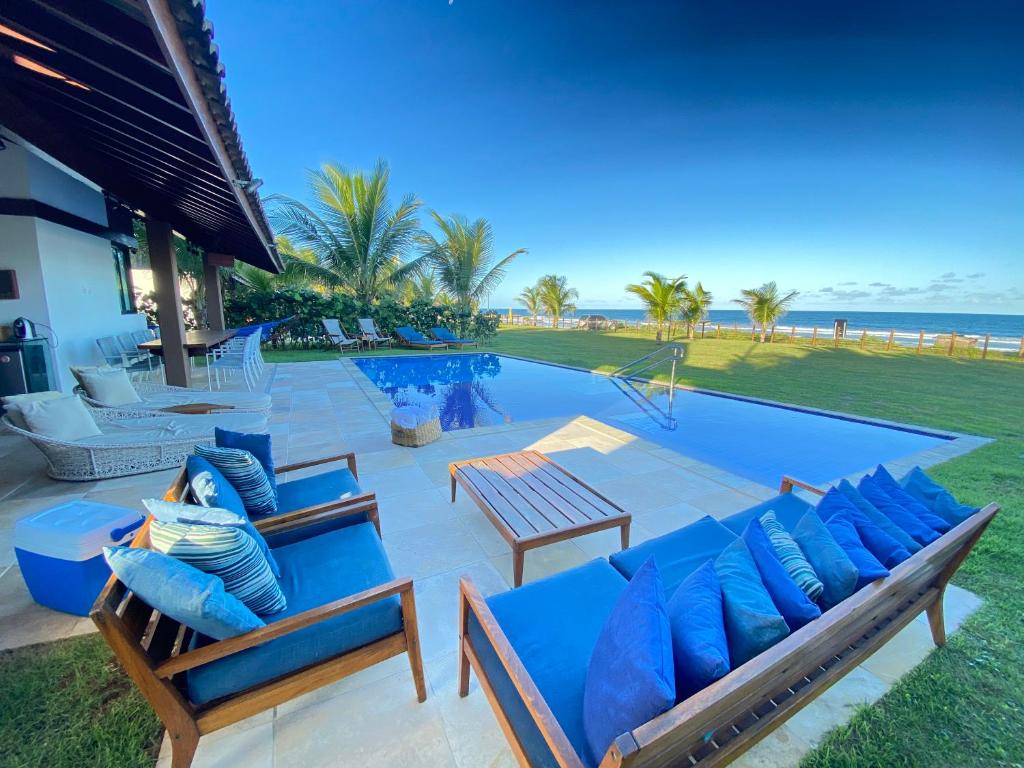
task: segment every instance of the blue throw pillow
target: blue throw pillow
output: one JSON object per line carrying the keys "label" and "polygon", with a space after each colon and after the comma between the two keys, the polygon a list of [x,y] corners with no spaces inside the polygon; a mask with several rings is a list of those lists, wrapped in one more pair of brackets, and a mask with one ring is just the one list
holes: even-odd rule
{"label": "blue throw pillow", "polygon": [[886,469],[882,465],[878,465],[873,476],[876,481],[880,483],[890,497],[907,510],[913,513],[927,525],[941,534],[948,532],[953,527],[948,521],[936,515],[932,514],[930,510],[905,491]]}
{"label": "blue throw pillow", "polygon": [[920,467],[915,467],[899,482],[904,491],[928,508],[932,513],[944,519],[953,525],[958,525],[977,512],[978,508],[960,504],[950,492],[930,478]]}
{"label": "blue throw pillow", "polygon": [[940,534],[921,520],[918,516],[904,508],[890,497],[885,488],[877,480],[865,475],[858,484],[857,488],[864,497],[883,514],[905,531],[922,546],[928,545],[939,538]]}
{"label": "blue throw pillow", "polygon": [[789,633],[789,627],[775,606],[761,579],[755,563],[743,539],[736,539],[718,556],[714,564],[722,588],[725,625],[731,663],[735,669],[786,637]]}
{"label": "blue throw pillow", "polygon": [[820,517],[827,521],[836,515],[846,519],[853,525],[863,544],[873,556],[887,568],[893,567],[909,557],[910,553],[895,539],[875,524],[865,515],[843,494],[836,488],[831,488],[818,504],[817,510]]}
{"label": "blue throw pillow", "polygon": [[777,555],[790,576],[812,602],[820,599],[824,586],[800,548],[778,520],[771,510],[761,516],[759,520]]}
{"label": "blue throw pillow", "polygon": [[267,475],[270,484],[276,495],[277,488],[271,440],[271,435],[264,433],[239,433],[215,427],[215,443],[217,447],[241,449],[250,452],[263,467]]}
{"label": "blue throw pillow", "polygon": [[241,498],[247,513],[251,516],[262,516],[277,513],[277,498],[263,467],[250,452],[241,449],[221,448],[197,445],[194,452],[217,468],[236,490]]}
{"label": "blue throw pillow", "polygon": [[829,531],[856,567],[858,574],[855,590],[858,590],[877,579],[887,577],[891,574],[864,545],[853,523],[842,515],[835,515],[825,523]]}
{"label": "blue throw pillow", "polygon": [[821,615],[821,611],[806,595],[791,577],[777,555],[759,520],[755,518],[749,522],[742,536],[748,548],[762,580],[776,607],[791,631],[795,631]]}
{"label": "blue throw pillow", "polygon": [[903,546],[910,554],[914,554],[922,548],[920,544],[902,528],[897,525],[867,500],[849,481],[844,479],[837,486],[838,490],[851,501],[864,516]]}
{"label": "blue throw pillow", "polygon": [[793,537],[810,562],[818,576],[824,584],[824,590],[819,604],[826,609],[833,607],[853,593],[857,585],[858,573],[857,568],[814,510],[803,516],[792,531]]}
{"label": "blue throw pillow", "polygon": [[240,529],[206,525],[191,525],[180,523],[167,523],[153,520],[149,529],[150,546],[153,550],[176,558],[203,571],[220,577],[226,590],[255,613],[263,615],[278,613],[286,608],[286,599],[266,560],[253,538]]}
{"label": "blue throw pillow", "polygon": [[721,586],[712,560],[708,560],[684,580],[668,602],[667,609],[671,630],[677,701],[682,701],[730,672],[730,659],[725,629]]}
{"label": "blue throw pillow", "polygon": [[614,740],[672,707],[676,699],[671,632],[665,604],[662,580],[652,557],[635,574],[616,602],[595,644],[586,676],[583,703],[583,726],[595,763],[599,762]]}
{"label": "blue throw pillow", "polygon": [[224,640],[265,626],[264,622],[236,598],[226,592],[220,578],[203,572],[172,557],[140,547],[104,547],[104,556],[113,573],[134,593],[156,610],[215,640]]}

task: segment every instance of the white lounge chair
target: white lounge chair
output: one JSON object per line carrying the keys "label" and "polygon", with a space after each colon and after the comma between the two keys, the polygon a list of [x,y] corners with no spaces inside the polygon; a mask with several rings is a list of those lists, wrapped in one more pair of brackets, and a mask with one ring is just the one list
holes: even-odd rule
{"label": "white lounge chair", "polygon": [[354,347],[357,351],[362,343],[360,339],[348,337],[341,325],[339,319],[323,318],[321,321],[327,335],[333,344],[337,346],[342,353],[347,349]]}
{"label": "white lounge chair", "polygon": [[393,341],[393,337],[380,334],[372,318],[359,318],[358,322],[363,340],[375,346],[381,344],[385,344],[390,347]]}

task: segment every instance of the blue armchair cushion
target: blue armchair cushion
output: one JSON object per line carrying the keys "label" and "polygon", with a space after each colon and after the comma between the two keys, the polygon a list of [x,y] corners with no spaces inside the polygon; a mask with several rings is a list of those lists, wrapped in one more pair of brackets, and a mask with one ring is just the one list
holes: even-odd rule
{"label": "blue armchair cushion", "polygon": [[215,427],[214,434],[216,447],[242,449],[252,454],[264,469],[271,487],[276,492],[277,487],[271,440],[271,435],[266,433],[240,433]]}
{"label": "blue armchair cushion", "polygon": [[250,452],[242,449],[224,448],[196,445],[195,454],[202,457],[219,470],[240,495],[249,517],[258,517],[276,513],[278,509],[277,497],[267,475],[263,467]]}
{"label": "blue armchair cushion", "polygon": [[[587,673],[596,643],[618,598],[627,586],[627,580],[602,558],[522,587],[486,598],[492,613],[583,763],[588,766],[595,766],[601,756],[593,756],[584,730],[583,699]],[[500,699],[506,710],[512,712],[512,725],[520,739],[525,740],[532,765],[555,765],[521,703],[514,689]],[[472,621],[469,631],[474,648],[486,650],[490,647],[480,627]],[[488,667],[488,675],[502,681],[504,668]]]}
{"label": "blue armchair cushion", "polygon": [[901,505],[891,498],[884,487],[877,480],[865,475],[858,484],[857,489],[864,497],[869,502],[893,522],[905,531],[917,542],[923,546],[931,543],[939,538],[940,534],[925,523],[914,513],[905,509]]}
{"label": "blue armchair cushion", "polygon": [[889,497],[905,509],[911,512],[931,528],[941,534],[948,532],[953,526],[950,522],[939,516],[933,514],[929,508],[905,491],[902,487],[882,465],[878,465],[873,477],[885,490]]}
{"label": "blue armchair cushion", "polygon": [[785,530],[791,530],[805,513],[813,509],[813,505],[794,493],[782,493],[776,497],[734,514],[721,520],[722,524],[737,535],[741,535],[751,520],[762,518],[765,513],[772,512]]}
{"label": "blue armchair cushion", "polygon": [[722,588],[725,625],[731,663],[735,669],[786,637],[790,631],[784,619],[776,608],[760,577],[757,567],[743,539],[736,539],[715,559],[714,566]]}
{"label": "blue armchair cushion", "polygon": [[652,556],[637,572],[617,600],[595,644],[586,676],[584,692],[584,727],[592,754],[596,757],[603,755],[614,740],[672,707],[676,700],[676,693],[671,632],[666,607],[663,586]]}
{"label": "blue armchair cushion", "polygon": [[[820,517],[827,521],[836,516],[846,519],[853,525],[864,547],[886,568],[892,568],[910,557],[910,552],[898,541],[883,530],[862,513],[858,507],[836,488],[831,488],[819,504],[817,510]],[[852,558],[860,570],[860,565]]]}
{"label": "blue armchair cushion", "polygon": [[278,509],[281,513],[290,512],[307,507],[350,498],[359,495],[362,491],[356,479],[347,468],[342,468],[278,484]]}
{"label": "blue armchair cushion", "polygon": [[[197,704],[203,704],[335,657],[403,630],[400,599],[392,596],[318,623],[189,671],[187,678],[190,699]],[[395,577],[373,525],[367,523],[341,529],[274,550],[282,570],[280,584],[288,603],[287,609],[271,618],[274,622],[392,581]],[[201,647],[210,643],[210,638],[199,636],[192,647]]]}
{"label": "blue armchair cushion", "polygon": [[857,568],[815,511],[810,511],[800,520],[792,531],[793,538],[806,556],[825,587],[819,602],[826,609],[834,606],[851,595],[855,591],[858,578]]}
{"label": "blue armchair cushion", "polygon": [[240,601],[225,591],[222,580],[218,577],[201,571],[172,557],[145,548],[115,547],[104,549],[104,556],[113,573],[131,590],[155,610],[216,640],[227,639],[264,626],[264,622]]}
{"label": "blue armchair cushion", "polygon": [[748,523],[742,537],[755,563],[761,579],[775,606],[783,617],[790,631],[795,631],[821,615],[821,611],[807,596],[790,575],[778,556],[760,521],[755,518]]}
{"label": "blue armchair cushion", "polygon": [[613,554],[608,561],[629,580],[633,577],[648,558],[653,556],[662,578],[667,599],[672,596],[686,577],[706,561],[719,555],[737,536],[712,517],[706,516],[677,530]]}
{"label": "blue armchair cushion", "polygon": [[[815,572],[810,562],[788,531],[776,518],[774,512],[768,511],[763,514],[759,521],[773,548],[790,577],[811,601],[818,601],[824,590],[824,585]],[[791,523],[793,528],[799,519]]]}
{"label": "blue armchair cushion", "polygon": [[725,629],[721,586],[712,560],[708,560],[684,580],[666,605],[671,629],[677,703],[685,699],[726,675],[731,669],[728,645]]}
{"label": "blue armchair cushion", "polygon": [[870,583],[880,578],[888,577],[890,573],[885,567],[864,545],[853,522],[841,515],[836,515],[825,522],[828,530],[843,549],[855,566],[858,572],[858,576],[855,589],[858,590]]}
{"label": "blue armchair cushion", "polygon": [[887,517],[865,498],[849,481],[844,479],[839,484],[837,488],[862,514],[886,533],[901,544],[910,554],[914,554],[922,548],[920,544],[916,542],[912,536]]}
{"label": "blue armchair cushion", "polygon": [[[276,579],[280,577],[280,569],[264,537],[251,522],[241,498],[236,490],[218,470],[203,457],[192,455],[186,460],[186,471],[192,496],[204,507],[217,507],[228,510],[244,520],[243,528],[256,542]],[[184,518],[179,516],[178,522],[201,522],[194,519],[187,519],[188,515]]]}
{"label": "blue armchair cushion", "polygon": [[922,504],[933,514],[943,518],[952,525],[958,525],[977,512],[978,508],[959,503],[950,492],[931,478],[919,467],[915,467],[900,480],[900,484],[903,490]]}

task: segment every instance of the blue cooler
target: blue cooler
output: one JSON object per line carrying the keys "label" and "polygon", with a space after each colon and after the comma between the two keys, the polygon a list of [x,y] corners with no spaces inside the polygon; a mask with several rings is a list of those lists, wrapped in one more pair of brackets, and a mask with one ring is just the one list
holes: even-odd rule
{"label": "blue cooler", "polygon": [[139,511],[107,504],[76,500],[18,520],[15,529],[15,551],[22,575],[34,600],[38,603],[53,609],[83,616],[87,615],[111,573],[103,557],[102,547],[127,543],[146,518]]}

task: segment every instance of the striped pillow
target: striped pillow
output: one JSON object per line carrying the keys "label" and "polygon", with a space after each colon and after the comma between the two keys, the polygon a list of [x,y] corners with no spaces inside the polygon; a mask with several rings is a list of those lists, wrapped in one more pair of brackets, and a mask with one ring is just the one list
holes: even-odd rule
{"label": "striped pillow", "polygon": [[194,525],[153,520],[150,527],[151,549],[171,556],[200,570],[220,577],[227,591],[255,613],[261,615],[277,613],[286,608],[286,599],[266,560],[254,539],[240,528],[205,525]]}
{"label": "striped pillow", "polygon": [[196,445],[195,453],[208,461],[223,474],[239,494],[247,513],[251,516],[261,516],[277,513],[277,498],[263,467],[250,452],[240,449],[211,447]]}
{"label": "striped pillow", "polygon": [[781,562],[790,576],[810,600],[817,601],[821,596],[824,590],[824,585],[820,580],[800,548],[791,536],[777,520],[774,512],[769,511],[760,517],[761,524]]}

